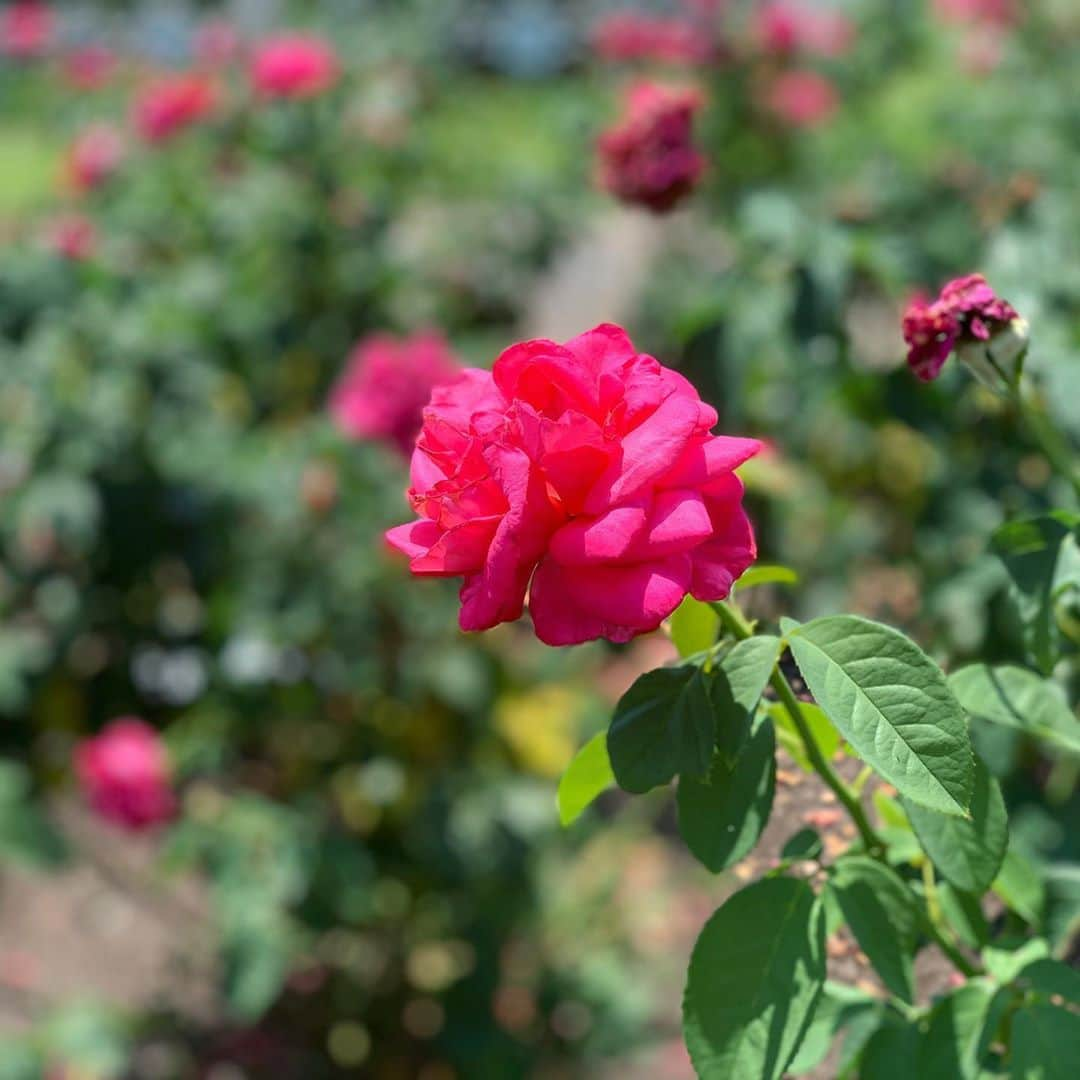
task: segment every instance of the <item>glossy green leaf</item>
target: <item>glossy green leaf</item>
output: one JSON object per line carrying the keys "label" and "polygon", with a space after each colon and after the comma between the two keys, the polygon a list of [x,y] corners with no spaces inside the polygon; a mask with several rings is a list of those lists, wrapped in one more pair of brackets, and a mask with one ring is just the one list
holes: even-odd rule
{"label": "glossy green leaf", "polygon": [[[785,707],[780,702],[772,702],[769,707],[768,712],[776,728],[779,743],[800,768],[811,773],[814,769],[808,757],[801,737]],[[831,760],[841,745],[842,739],[839,733],[822,710],[812,703],[800,702],[801,710],[816,745],[826,760]]]}
{"label": "glossy green leaf", "polygon": [[967,812],[974,780],[974,761],[964,713],[948,687],[943,673],[912,641],[890,627],[854,616],[831,616],[809,622],[788,634],[789,645],[801,672],[817,702],[852,747],[872,767],[910,801],[947,814],[962,816]]}
{"label": "glossy green leaf", "polygon": [[680,779],[677,797],[679,829],[689,848],[696,858],[712,872],[717,873],[739,861],[753,849],[768,821],[775,791],[775,738],[771,722],[761,721],[734,763],[730,765],[718,752],[714,757],[712,766],[706,778],[684,777]]}
{"label": "glossy green leaf", "polygon": [[1067,751],[1080,754],[1080,724],[1070,708],[1064,693],[1058,685],[1026,669],[1013,666],[992,667],[978,664],[963,668],[949,677],[949,684],[965,711],[988,722],[1023,731]]}
{"label": "glossy green leaf", "polygon": [[779,638],[763,635],[740,641],[724,657],[710,684],[710,694],[716,713],[716,746],[729,763],[734,762],[749,736],[757,707],[780,654],[781,644]]}
{"label": "glossy green leaf", "polygon": [[790,878],[778,877],[762,880],[733,895],[707,922],[692,953],[683,1005],[685,1039],[693,1064],[702,1080],[778,1080],[794,1057],[810,1021],[825,981],[824,912],[807,883]]}
{"label": "glossy green leaf", "polygon": [[744,589],[769,584],[797,585],[799,581],[799,577],[796,571],[788,567],[779,565],[755,565],[748,569],[734,584],[737,589]]}
{"label": "glossy green leaf", "polygon": [[1012,1018],[1011,1080],[1075,1080],[1080,1074],[1080,1015],[1051,1004],[1038,1002],[1028,1005],[1017,1011]]}
{"label": "glossy green leaf", "polygon": [[979,1050],[988,1010],[994,995],[993,988],[983,983],[973,982],[961,987],[935,1005],[930,1015],[929,1024],[920,1042],[916,1067],[912,1075],[922,1080],[977,1080],[980,1074]]}
{"label": "glossy green leaf", "polygon": [[945,815],[904,800],[904,808],[921,845],[945,878],[959,889],[979,895],[991,886],[1000,869],[1008,846],[1008,828],[1007,813],[998,783],[980,760],[975,761],[975,782],[970,805],[970,818],[961,818]]}
{"label": "glossy green leaf", "polygon": [[654,670],[639,678],[617,704],[607,738],[607,747],[613,774],[620,787],[629,792],[640,793],[669,782],[677,773],[702,776],[710,766],[716,735],[715,710],[709,694],[708,681],[712,677],[697,666],[688,665]]}
{"label": "glossy green leaf", "polygon": [[708,650],[716,643],[720,621],[719,617],[710,605],[688,595],[671,616],[668,625],[671,638],[681,657],[685,658]]}
{"label": "glossy green leaf", "polygon": [[557,793],[557,802],[561,825],[566,826],[572,823],[600,794],[615,782],[608,756],[606,735],[601,732],[588,741],[573,758],[559,782]]}
{"label": "glossy green leaf", "polygon": [[1055,600],[1067,587],[1080,585],[1080,552],[1075,538],[1080,525],[1080,517],[1061,510],[1039,517],[1008,522],[996,531],[992,540],[992,549],[1002,559],[1013,581],[1015,602],[1024,628],[1025,645],[1032,660],[1044,673],[1051,671],[1060,654],[1061,637],[1055,614]]}
{"label": "glossy green leaf", "polygon": [[857,989],[840,984],[827,982],[815,1008],[812,1020],[800,1044],[797,1054],[786,1070],[789,1075],[798,1076],[817,1068],[826,1058],[838,1033],[869,1012],[876,1012],[881,1006],[880,1000]]}
{"label": "glossy green leaf", "polygon": [[913,994],[912,955],[919,928],[919,915],[913,895],[894,871],[874,859],[864,856],[851,856],[840,859],[836,864],[828,886],[854,936],[888,989],[903,1000],[911,1001]]}

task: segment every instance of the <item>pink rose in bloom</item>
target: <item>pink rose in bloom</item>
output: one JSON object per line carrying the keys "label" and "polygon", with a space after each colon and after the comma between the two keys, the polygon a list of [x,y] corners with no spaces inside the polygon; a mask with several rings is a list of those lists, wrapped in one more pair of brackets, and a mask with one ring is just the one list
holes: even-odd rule
{"label": "pink rose in bloom", "polygon": [[201,24],[196,31],[193,44],[194,55],[199,65],[208,68],[217,69],[227,65],[237,58],[241,49],[240,37],[235,27],[227,19],[211,19]]}
{"label": "pink rose in bloom", "polygon": [[301,99],[314,97],[328,90],[337,80],[340,70],[335,52],[328,43],[318,38],[295,34],[289,34],[267,40],[258,47],[252,60],[250,75],[252,83],[258,93],[264,97]]}
{"label": "pink rose in bloom", "polygon": [[599,184],[622,201],[645,206],[656,212],[668,211],[695,188],[704,170],[705,160],[693,144],[693,120],[703,101],[696,90],[666,87],[652,82],[638,82],[629,91],[624,117],[617,125],[603,133],[598,142]]}
{"label": "pink rose in bloom", "polygon": [[51,7],[36,0],[20,0],[6,7],[0,14],[0,53],[19,59],[32,59],[45,55],[51,43],[55,26],[55,19]]}
{"label": "pink rose in bloom", "polygon": [[110,81],[118,66],[117,56],[112,50],[102,44],[91,44],[72,50],[63,59],[63,74],[68,84],[77,90],[90,91],[102,88]]}
{"label": "pink rose in bloom", "polygon": [[828,79],[814,71],[804,70],[795,70],[782,73],[776,77],[766,92],[765,102],[769,110],[788,126],[799,128],[812,128],[827,122],[835,113],[839,104],[837,93],[833,85]]}
{"label": "pink rose in bloom", "polygon": [[653,17],[631,12],[610,14],[599,20],[594,28],[592,42],[598,56],[609,61],[653,60],[673,64],[703,64],[714,58],[718,51],[708,32],[692,22],[676,18]]}
{"label": "pink rose in bloom", "polygon": [[936,378],[948,357],[958,346],[975,341],[988,342],[995,333],[1019,317],[1011,305],[997,296],[981,274],[972,274],[949,282],[935,301],[929,303],[925,297],[916,297],[910,303],[903,319],[903,337],[909,348],[907,362],[914,374],[924,382]]}
{"label": "pink rose in bloom", "polygon": [[77,193],[83,193],[100,187],[117,172],[125,156],[125,145],[121,134],[113,127],[103,124],[95,124],[85,129],[74,141],[68,151],[64,167],[64,176],[69,187]]}
{"label": "pink rose in bloom", "polygon": [[743,486],[733,470],[759,451],[757,440],[710,435],[718,417],[684,377],[637,352],[624,330],[605,324],[564,344],[539,339],[512,346],[497,359],[492,372],[468,368],[459,380],[434,390],[412,460],[410,500],[420,519],[387,532],[389,544],[408,555],[413,574],[462,577],[460,624],[463,630],[482,630],[521,616],[527,592],[536,636],[549,645],[570,645],[602,637],[620,643],[657,628],[688,593],[705,601],[722,599],[757,554],[751,526],[742,506]]}
{"label": "pink rose in bloom", "polygon": [[107,820],[132,830],[141,830],[170,820],[176,815],[177,801],[172,787],[170,765],[165,745],[155,730],[137,717],[124,717],[112,721],[95,737],[84,740],[77,748],[74,761],[75,770],[85,798],[94,811]]}
{"label": "pink rose in bloom", "polygon": [[380,440],[390,442],[407,457],[412,453],[423,419],[423,412],[436,385],[458,378],[461,370],[456,357],[443,336],[434,332],[423,332],[401,339],[388,334],[374,334],[359,342],[349,357],[344,371],[331,392],[329,406],[331,414],[340,430],[351,438]]}
{"label": "pink rose in bloom", "polygon": [[133,110],[133,123],[140,136],[149,143],[164,142],[210,115],[217,106],[218,96],[214,85],[205,76],[194,74],[180,74],[159,79],[145,87],[137,96]]}
{"label": "pink rose in bloom", "polygon": [[48,224],[45,234],[45,243],[48,248],[62,257],[71,261],[85,261],[92,257],[95,252],[97,244],[97,229],[89,218],[79,214],[68,214],[57,218]]}
{"label": "pink rose in bloom", "polygon": [[763,50],[771,54],[785,56],[800,53],[829,57],[838,57],[849,51],[856,37],[855,25],[840,12],[825,10],[791,0],[772,0],[757,8],[753,21],[754,35]]}

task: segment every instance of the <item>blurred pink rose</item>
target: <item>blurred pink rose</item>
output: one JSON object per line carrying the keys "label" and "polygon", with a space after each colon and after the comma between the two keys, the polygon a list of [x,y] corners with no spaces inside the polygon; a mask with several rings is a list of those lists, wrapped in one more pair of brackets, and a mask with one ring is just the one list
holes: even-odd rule
{"label": "blurred pink rose", "polygon": [[384,440],[395,446],[407,457],[411,454],[423,419],[423,413],[434,387],[458,377],[461,370],[456,357],[443,335],[428,330],[402,339],[386,334],[370,335],[358,343],[349,357],[344,371],[331,391],[329,408],[338,428],[351,438]]}
{"label": "blurred pink rose", "polygon": [[55,27],[55,18],[51,7],[36,0],[19,0],[0,11],[0,53],[19,59],[32,59],[44,55],[51,45]]}
{"label": "blurred pink rose", "polygon": [[770,0],[755,11],[753,22],[754,36],[763,50],[774,55],[789,55],[800,53],[829,57],[841,56],[849,51],[855,40],[856,32],[854,23],[839,11],[823,9],[799,0]]}
{"label": "blurred pink rose", "polygon": [[335,51],[328,43],[319,38],[297,34],[287,34],[267,40],[257,47],[252,60],[250,74],[256,92],[265,97],[300,99],[314,97],[326,91],[337,81],[340,69]]}
{"label": "blurred pink rose", "polygon": [[946,21],[955,22],[984,23],[1004,27],[1017,23],[1020,19],[1021,12],[1016,0],[934,0],[934,9],[938,16]]}
{"label": "blurred pink rose", "polygon": [[77,193],[82,193],[98,188],[117,172],[125,156],[125,146],[123,138],[118,130],[107,124],[94,124],[85,129],[73,142],[69,148],[64,165],[64,176],[68,186]]}
{"label": "blurred pink rose", "polygon": [[93,222],[82,214],[64,214],[48,222],[45,233],[45,243],[48,248],[65,259],[73,261],[84,261],[92,257],[97,248],[97,231]]}
{"label": "blurred pink rose", "polygon": [[85,798],[94,811],[107,820],[131,830],[143,829],[171,820],[176,814],[177,802],[171,783],[171,771],[166,748],[157,732],[142,720],[135,717],[124,717],[112,721],[95,737],[84,740],[77,748],[74,765]]}
{"label": "blurred pink rose", "polygon": [[468,368],[459,380],[435,390],[412,458],[410,500],[420,519],[387,532],[388,543],[409,556],[413,574],[462,577],[460,624],[463,630],[481,630],[521,616],[527,591],[536,635],[548,645],[569,645],[603,637],[620,643],[657,628],[689,592],[703,600],[722,599],[757,554],[751,527],[742,507],[743,486],[732,470],[758,452],[757,440],[709,435],[718,418],[685,378],[637,351],[622,328],[605,324],[564,344],[539,339],[512,346],[497,359],[492,372]]}
{"label": "blurred pink rose", "polygon": [[159,143],[168,140],[190,126],[208,117],[218,105],[218,94],[214,85],[207,77],[197,74],[180,74],[160,78],[144,87],[135,98],[132,119],[137,132],[146,142]]}
{"label": "blurred pink rose", "polygon": [[653,60],[673,64],[703,64],[715,57],[717,50],[709,32],[693,22],[684,19],[650,16],[634,12],[617,12],[605,16],[596,23],[592,37],[593,48],[600,58],[611,61]]}
{"label": "blurred pink rose", "polygon": [[119,61],[115,53],[106,46],[99,44],[90,44],[75,49],[65,55],[63,59],[62,68],[65,79],[69,85],[78,90],[89,91],[99,89],[108,84],[117,69]]}
{"label": "blurred pink rose", "polygon": [[816,72],[808,70],[794,70],[780,73],[766,90],[765,105],[776,117],[791,127],[808,128],[819,126],[829,120],[835,113],[839,104],[838,95],[833,85],[827,78]]}
{"label": "blurred pink rose", "polygon": [[597,146],[599,183],[607,191],[625,202],[642,205],[656,212],[668,211],[695,188],[705,167],[705,159],[693,144],[693,120],[702,103],[701,95],[693,89],[673,88],[650,82],[639,82],[630,88],[623,120],[600,135]]}

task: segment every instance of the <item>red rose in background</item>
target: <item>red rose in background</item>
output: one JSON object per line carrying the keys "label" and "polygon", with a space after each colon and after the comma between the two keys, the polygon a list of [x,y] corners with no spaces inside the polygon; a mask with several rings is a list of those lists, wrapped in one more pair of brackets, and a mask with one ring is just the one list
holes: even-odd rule
{"label": "red rose in background", "polygon": [[909,348],[907,362],[914,374],[923,381],[930,381],[937,377],[950,354],[959,346],[976,341],[986,343],[998,331],[1019,317],[1010,303],[998,298],[982,274],[973,274],[948,282],[935,301],[929,303],[925,297],[916,297],[909,305],[903,319],[903,337]]}
{"label": "red rose in background", "polygon": [[656,17],[630,12],[608,14],[595,25],[592,37],[593,48],[601,58],[612,61],[652,60],[669,63],[699,64],[706,63],[716,55],[716,48],[710,34],[694,23],[683,19]]}
{"label": "red rose in background", "polygon": [[704,169],[705,160],[693,144],[693,120],[702,103],[701,95],[694,90],[670,88],[651,82],[642,82],[633,86],[628,95],[625,115],[618,125],[603,133],[598,141],[599,181],[604,189],[624,201],[645,206],[657,212],[669,210],[694,189]]}
{"label": "red rose in background", "polygon": [[73,142],[68,151],[64,166],[64,176],[69,187],[77,193],[83,193],[98,188],[117,172],[125,156],[125,144],[120,132],[107,124],[95,124],[87,128]]}
{"label": "red rose in background", "polygon": [[296,34],[291,34],[269,39],[257,47],[251,63],[251,80],[256,92],[265,97],[300,99],[314,97],[328,90],[337,80],[340,70],[335,52],[328,43],[318,38]]}
{"label": "red rose in background", "polygon": [[64,57],[62,68],[64,76],[69,85],[78,90],[89,91],[100,89],[108,83],[117,69],[119,63],[116,54],[106,46],[99,44],[91,44],[73,50]]}
{"label": "red rose in background", "polygon": [[527,592],[536,636],[549,645],[568,645],[599,638],[622,642],[658,627],[688,593],[706,601],[722,599],[756,555],[753,533],[742,507],[743,487],[733,470],[760,450],[757,440],[710,435],[718,417],[681,375],[638,353],[623,329],[605,324],[564,344],[539,339],[512,346],[497,359],[492,372],[468,368],[459,380],[434,390],[412,460],[410,501],[420,520],[389,530],[388,542],[409,556],[411,569],[417,575],[462,576],[460,624],[465,631],[486,629],[521,616]]}
{"label": "red rose in background", "polygon": [[423,411],[435,386],[458,377],[461,370],[455,355],[441,334],[424,332],[400,339],[388,334],[371,335],[357,344],[330,396],[330,411],[339,429],[352,438],[376,439],[390,442],[407,457],[411,454],[423,419]]}
{"label": "red rose in background", "polygon": [[803,53],[828,57],[838,57],[850,50],[856,36],[855,25],[839,11],[825,10],[791,0],[773,0],[762,5],[756,10],[753,21],[754,35],[764,51],[777,55]]}
{"label": "red rose in background", "polygon": [[51,8],[35,0],[21,0],[0,11],[0,53],[20,59],[30,59],[40,57],[46,53],[51,43],[55,27],[55,19]]}
{"label": "red rose in background", "polygon": [[171,820],[176,815],[177,801],[172,787],[170,765],[165,745],[156,731],[139,718],[125,717],[111,721],[98,736],[83,741],[75,752],[75,771],[86,800],[95,812],[105,819],[129,829],[139,830]]}
{"label": "red rose in background", "polygon": [[164,77],[148,85],[138,94],[133,107],[133,123],[140,136],[148,142],[159,143],[169,139],[188,127],[208,117],[217,106],[218,96],[214,84],[205,77],[194,73]]}
{"label": "red rose in background", "polygon": [[798,70],[785,72],[777,76],[765,93],[765,105],[776,117],[791,127],[812,128],[827,122],[835,113],[839,104],[837,92],[829,80],[816,72]]}
{"label": "red rose in background", "polygon": [[63,258],[73,261],[84,261],[92,257],[97,248],[97,229],[90,219],[80,214],[68,214],[57,218],[47,224],[44,238],[47,247]]}

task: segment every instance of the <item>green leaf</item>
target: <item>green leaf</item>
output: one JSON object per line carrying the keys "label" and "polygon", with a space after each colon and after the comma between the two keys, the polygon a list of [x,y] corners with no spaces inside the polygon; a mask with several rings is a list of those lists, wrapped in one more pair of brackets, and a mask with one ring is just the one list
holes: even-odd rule
{"label": "green leaf", "polygon": [[799,577],[796,571],[788,567],[779,565],[755,565],[747,570],[735,583],[736,589],[744,589],[762,585],[771,584],[798,585]]}
{"label": "green leaf", "polygon": [[993,890],[1007,906],[1032,926],[1038,926],[1042,923],[1046,899],[1045,885],[1039,870],[1014,849],[1008,849],[998,875],[992,885]]}
{"label": "green leaf", "polygon": [[714,679],[710,685],[710,694],[716,713],[716,743],[718,749],[730,764],[735,761],[751,731],[753,719],[759,702],[780,654],[781,644],[779,638],[763,635],[741,641],[734,646],[714,672]]}
{"label": "green leaf", "polygon": [[697,666],[656,669],[640,677],[618,702],[607,737],[607,749],[615,778],[621,788],[632,793],[642,793],[670,781],[676,774],[703,775],[711,763],[716,731],[715,711],[707,689],[710,675]]}
{"label": "green leaf", "polygon": [[685,658],[706,651],[716,643],[720,621],[719,617],[710,605],[688,595],[670,617],[669,630],[672,641],[681,657]]}
{"label": "green leaf", "polygon": [[1080,724],[1069,707],[1064,693],[1058,685],[1026,669],[1013,666],[991,667],[979,664],[966,667],[949,676],[949,685],[965,710],[973,716],[989,722],[1025,732],[1073,753],[1080,754]]}
{"label": "green leaf", "polygon": [[876,1012],[881,1006],[880,1000],[856,989],[839,984],[826,982],[824,990],[817,1003],[812,1020],[803,1038],[795,1057],[787,1069],[787,1073],[797,1076],[817,1068],[825,1059],[838,1032],[868,1012]]}
{"label": "green leaf", "polygon": [[976,758],[974,790],[972,794],[969,819],[948,816],[903,800],[903,804],[915,833],[924,849],[945,878],[959,889],[979,895],[989,888],[998,875],[1008,846],[1008,828],[1007,813],[998,783],[980,760]]}
{"label": "green leaf", "polygon": [[753,849],[768,821],[775,791],[775,738],[771,723],[765,720],[759,724],[733,765],[729,765],[719,753],[714,756],[712,768],[704,780],[684,776],[680,779],[677,796],[679,829],[689,848],[696,858],[712,872],[717,873],[739,861]]}
{"label": "green leaf", "polygon": [[1008,522],[994,533],[991,547],[1004,563],[1013,581],[1013,593],[1024,630],[1025,645],[1032,660],[1044,672],[1049,674],[1061,653],[1061,636],[1055,613],[1055,602],[1065,589],[1080,584],[1080,559],[1076,539],[1080,518],[1064,511],[1057,511],[1044,516]]}
{"label": "green leaf", "polygon": [[1027,965],[1019,972],[1017,977],[1028,988],[1038,993],[1048,995],[1058,995],[1076,1005],[1080,1006],[1080,970],[1052,958],[1040,958]]}
{"label": "green leaf", "polygon": [[793,834],[784,845],[781,852],[781,858],[785,860],[796,861],[816,859],[821,855],[823,848],[821,837],[813,828],[806,827]]}
{"label": "green leaf", "polygon": [[871,858],[859,855],[841,858],[836,864],[828,885],[857,941],[886,986],[893,994],[910,1003],[913,995],[912,954],[919,930],[919,916],[912,893],[892,870]]}
{"label": "green leaf", "polygon": [[890,627],[854,616],[832,616],[815,620],[789,633],[791,651],[816,701],[855,751],[911,802],[961,817],[967,812],[974,780],[973,756],[964,713],[950,691],[942,672],[912,641]]}
{"label": "green leaf", "polygon": [[810,1022],[825,981],[824,912],[807,883],[783,876],[761,880],[731,897],[707,922],[692,953],[683,1005],[685,1039],[693,1064],[702,1080],[778,1080],[792,1060]]}
{"label": "green leaf", "polygon": [[0,860],[7,860],[34,869],[54,869],[64,864],[71,854],[63,836],[52,824],[33,800],[30,776],[25,767],[18,763],[0,760]]}
{"label": "green leaf", "polygon": [[584,810],[605,790],[615,782],[608,756],[606,735],[600,732],[587,742],[573,758],[559,782],[557,793],[557,802],[561,825],[567,826],[577,819]]}
{"label": "green leaf", "polygon": [[937,1003],[930,1014],[929,1025],[920,1042],[917,1065],[912,1074],[920,1080],[976,1080],[980,1072],[979,1056],[980,1044],[988,1010],[994,995],[994,987],[978,983],[968,983]]}
{"label": "green leaf", "polygon": [[231,1013],[238,1018],[247,1021],[254,1021],[263,1015],[275,1001],[280,993],[292,963],[292,952],[284,928],[274,925],[273,919],[257,919],[249,927],[232,933],[224,943],[222,953],[226,997]]}
{"label": "green leaf", "polygon": [[1075,1080],[1080,1074],[1080,1015],[1047,1003],[1034,1003],[1018,1010],[1012,1018],[1011,1079],[1016,1080]]}
{"label": "green leaf", "polygon": [[[769,705],[768,713],[777,729],[777,735],[779,742],[800,768],[811,773],[814,769],[808,757],[801,737],[785,707],[780,702],[774,702]],[[812,703],[800,702],[801,711],[814,740],[826,761],[832,760],[842,741],[840,734],[820,708]]]}
{"label": "green leaf", "polygon": [[962,942],[972,949],[978,949],[985,945],[990,936],[990,929],[978,897],[970,893],[957,889],[948,882],[943,880],[938,887],[938,897],[943,914]]}
{"label": "green leaf", "polygon": [[917,1059],[922,1039],[921,1033],[915,1025],[902,1023],[898,1020],[892,1020],[879,1028],[867,1042],[861,1058],[858,1074],[861,1080],[912,1080],[915,1076],[913,1066]]}
{"label": "green leaf", "polygon": [[1001,984],[1012,982],[1026,967],[1035,962],[1049,957],[1049,943],[1041,938],[1035,938],[1024,942],[1016,948],[987,947],[982,950],[981,956],[987,971]]}

